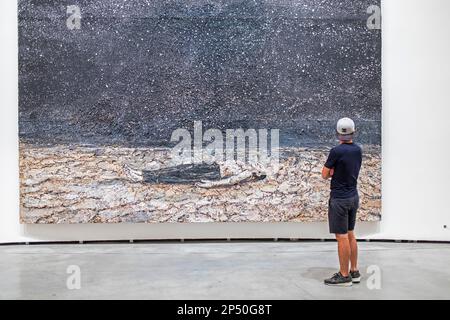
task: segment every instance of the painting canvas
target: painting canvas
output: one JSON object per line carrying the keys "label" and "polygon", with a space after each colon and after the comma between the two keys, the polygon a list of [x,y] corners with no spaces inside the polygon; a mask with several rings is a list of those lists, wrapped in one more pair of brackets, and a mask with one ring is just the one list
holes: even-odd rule
{"label": "painting canvas", "polygon": [[363,147],[363,165],[359,179],[360,207],[358,219],[364,222],[381,220],[381,40],[379,0],[63,0],[18,0],[19,65],[20,215],[21,223],[96,223],[305,222],[326,220],[329,183],[321,178],[320,171],[331,147],[337,143],[335,124],[340,117],[351,117],[357,125],[356,142]]}

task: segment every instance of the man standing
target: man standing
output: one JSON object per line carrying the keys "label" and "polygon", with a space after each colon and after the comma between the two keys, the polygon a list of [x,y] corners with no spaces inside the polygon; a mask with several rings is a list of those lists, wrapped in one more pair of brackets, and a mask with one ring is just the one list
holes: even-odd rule
{"label": "man standing", "polygon": [[359,204],[359,197],[357,187],[357,182],[362,161],[362,151],[360,147],[353,142],[353,136],[355,132],[355,124],[350,118],[343,118],[338,121],[337,126],[337,132],[340,144],[331,150],[322,172],[322,176],[325,180],[331,178],[331,190],[329,202],[328,215],[330,232],[336,235],[338,246],[338,251],[340,267],[340,271],[330,278],[325,280],[325,284],[335,286],[352,286],[353,283],[359,283],[361,279],[357,264],[358,253],[357,244],[354,232],[357,211]]}

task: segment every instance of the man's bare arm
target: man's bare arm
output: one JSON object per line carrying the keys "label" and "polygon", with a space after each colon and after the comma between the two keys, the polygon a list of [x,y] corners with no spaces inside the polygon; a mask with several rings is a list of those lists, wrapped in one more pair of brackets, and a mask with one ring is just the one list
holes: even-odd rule
{"label": "man's bare arm", "polygon": [[332,167],[331,169],[324,166],[322,170],[322,178],[326,180],[332,177],[334,173],[334,169]]}

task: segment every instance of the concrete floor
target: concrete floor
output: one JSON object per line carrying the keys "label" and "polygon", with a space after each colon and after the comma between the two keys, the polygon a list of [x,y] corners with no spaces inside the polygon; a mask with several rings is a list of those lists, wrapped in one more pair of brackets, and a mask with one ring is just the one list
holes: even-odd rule
{"label": "concrete floor", "polygon": [[[364,276],[363,282],[350,288],[339,288],[323,286],[323,279],[336,271],[337,261],[334,243],[257,242],[223,243],[185,243],[122,244],[46,245],[18,246],[0,246],[0,299],[224,299],[450,299],[450,244],[360,243],[360,267]],[[68,290],[66,283],[68,278],[67,269],[71,265],[80,266],[81,290]],[[366,271],[370,266],[381,271],[381,289],[370,289],[370,284],[377,284]]]}

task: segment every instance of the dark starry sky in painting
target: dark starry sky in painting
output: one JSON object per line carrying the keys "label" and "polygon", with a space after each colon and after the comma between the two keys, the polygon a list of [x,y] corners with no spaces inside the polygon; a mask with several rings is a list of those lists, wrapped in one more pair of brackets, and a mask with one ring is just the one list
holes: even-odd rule
{"label": "dark starry sky in painting", "polygon": [[[380,0],[178,0],[174,1],[148,0],[19,0],[19,111],[20,139],[35,143],[87,143],[155,146],[168,144],[172,131],[177,128],[193,128],[193,120],[202,120],[205,128],[280,128],[283,145],[322,145],[334,142],[334,123],[339,117],[348,116],[354,118],[359,126],[359,142],[381,144],[381,31],[367,29],[367,9],[371,4],[380,5]],[[66,5],[79,5],[82,16],[80,30],[69,30],[66,25]]]}

